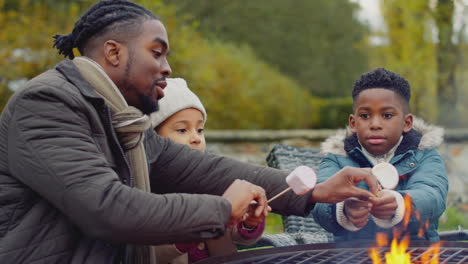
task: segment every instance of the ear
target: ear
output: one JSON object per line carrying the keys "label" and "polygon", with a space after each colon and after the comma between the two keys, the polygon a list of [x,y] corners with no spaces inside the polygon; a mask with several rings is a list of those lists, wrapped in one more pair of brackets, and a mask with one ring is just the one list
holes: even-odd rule
{"label": "ear", "polygon": [[104,53],[104,57],[107,63],[116,67],[120,64],[121,64],[123,49],[124,49],[123,45],[113,40],[107,40],[103,45]]}
{"label": "ear", "polygon": [[404,125],[403,132],[406,133],[410,131],[413,127],[413,115],[411,114],[407,114],[404,119]]}
{"label": "ear", "polygon": [[357,132],[356,123],[355,116],[352,114],[350,114],[349,119],[349,124],[348,124],[350,129],[352,133],[356,133]]}

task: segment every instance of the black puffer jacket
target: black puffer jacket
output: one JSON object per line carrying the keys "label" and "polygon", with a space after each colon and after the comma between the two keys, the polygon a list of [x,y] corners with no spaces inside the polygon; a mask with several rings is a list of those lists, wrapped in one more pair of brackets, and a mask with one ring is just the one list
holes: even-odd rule
{"label": "black puffer jacket", "polygon": [[[223,233],[230,214],[230,203],[219,196],[235,178],[246,179],[265,188],[269,197],[285,188],[284,172],[242,163],[229,159],[201,153],[158,136],[150,130],[146,134],[145,143],[148,159],[152,189],[157,195],[132,188],[133,182],[126,159],[111,125],[109,108],[88,83],[84,81],[71,61],[65,59],[56,68],[38,76],[12,97],[2,113],[0,121],[0,263],[125,263],[131,253],[126,244],[162,244],[191,241],[214,237]],[[308,211],[307,196],[298,197],[291,193],[271,204],[275,210],[285,214],[305,215]],[[181,193],[193,193],[199,195],[190,195]]]}

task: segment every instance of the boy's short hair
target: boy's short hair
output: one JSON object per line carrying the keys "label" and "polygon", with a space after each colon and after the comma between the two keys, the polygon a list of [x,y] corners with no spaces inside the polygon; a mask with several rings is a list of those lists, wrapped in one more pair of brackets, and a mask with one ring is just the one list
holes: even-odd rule
{"label": "boy's short hair", "polygon": [[352,93],[353,103],[353,107],[360,93],[365,90],[375,88],[381,88],[388,89],[398,94],[403,100],[404,106],[406,111],[410,110],[409,109],[409,103],[411,95],[410,86],[409,82],[404,78],[397,73],[391,71],[384,68],[378,68],[372,71],[362,74],[360,78],[355,81]]}

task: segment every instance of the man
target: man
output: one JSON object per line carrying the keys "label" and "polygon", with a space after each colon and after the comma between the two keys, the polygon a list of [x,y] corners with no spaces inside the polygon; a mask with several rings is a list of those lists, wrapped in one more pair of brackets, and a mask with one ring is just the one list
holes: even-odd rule
{"label": "man", "polygon": [[[56,37],[55,45],[68,59],[30,81],[10,99],[1,116],[0,129],[0,263],[155,263],[153,253],[146,245],[200,241],[222,235],[228,223],[237,221],[247,210],[252,199],[258,202],[256,214],[267,214],[266,198],[277,194],[287,186],[284,180],[286,172],[242,163],[234,160],[202,153],[158,136],[150,130],[148,114],[157,110],[157,99],[164,95],[165,79],[171,72],[167,59],[169,43],[165,28],[156,16],[141,6],[125,0],[105,0],[93,5],[77,22],[71,34]],[[306,215],[316,202],[337,202],[353,196],[365,199],[373,195],[369,192],[353,186],[364,179],[376,193],[376,182],[367,169],[346,168],[302,197],[289,193],[269,204],[274,211],[283,214]],[[77,48],[85,57],[73,58],[73,48]]]}

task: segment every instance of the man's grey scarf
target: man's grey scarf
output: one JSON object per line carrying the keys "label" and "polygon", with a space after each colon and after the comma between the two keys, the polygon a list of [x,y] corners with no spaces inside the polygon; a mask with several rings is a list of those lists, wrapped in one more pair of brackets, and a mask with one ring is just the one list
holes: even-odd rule
{"label": "man's grey scarf", "polygon": [[[150,128],[151,124],[150,118],[135,107],[129,106],[120,92],[114,83],[99,64],[87,57],[76,57],[73,61],[82,75],[111,108],[112,118],[112,124],[116,132],[120,142],[124,149],[126,156],[129,161],[132,174],[135,180],[135,187],[146,192],[150,192],[150,187],[146,155],[143,143],[144,131]],[[137,247],[137,260],[133,263],[155,263],[155,258],[152,250],[148,250],[148,247]]]}

